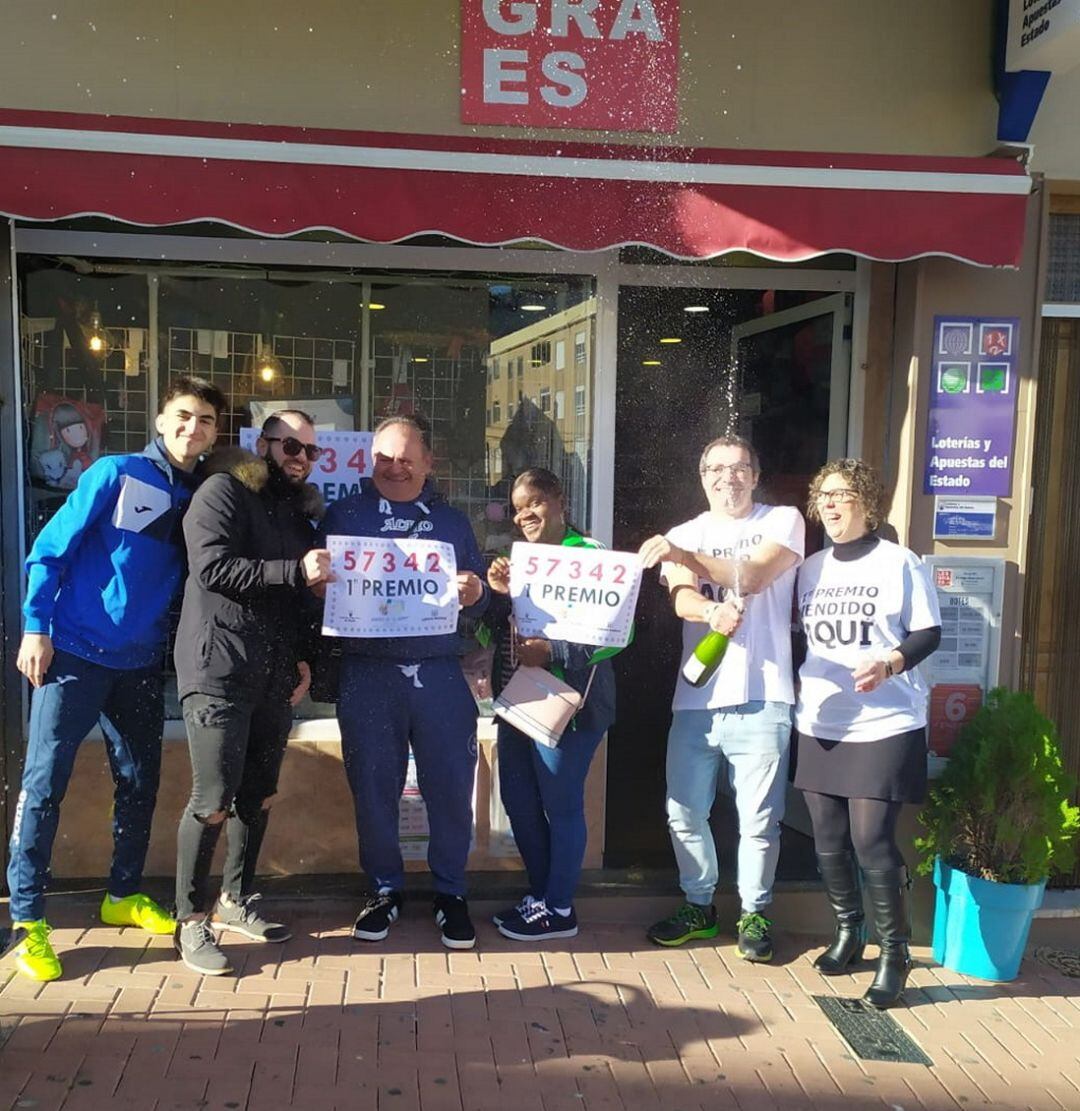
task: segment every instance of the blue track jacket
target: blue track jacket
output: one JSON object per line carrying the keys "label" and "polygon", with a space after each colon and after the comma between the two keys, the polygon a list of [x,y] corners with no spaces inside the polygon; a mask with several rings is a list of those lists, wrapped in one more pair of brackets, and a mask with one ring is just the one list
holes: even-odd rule
{"label": "blue track jacket", "polygon": [[[484,591],[479,602],[461,610],[463,616],[477,618],[483,613],[491,598],[486,582],[486,568],[468,518],[460,511],[450,506],[429,480],[418,498],[412,502],[391,501],[381,496],[370,479],[363,479],[359,493],[331,503],[319,529],[319,546],[325,546],[325,536],[334,535],[387,538],[404,536],[453,543],[458,571],[472,571],[480,577]],[[458,633],[441,636],[378,638],[336,638],[344,652],[383,659],[408,662],[462,654],[473,645]]]}
{"label": "blue track jacket", "polygon": [[103,456],[82,474],[75,489],[39,534],[27,559],[28,586],[24,608],[25,632],[50,634],[55,648],[112,669],[134,669],[161,662],[168,630],[168,610],[186,569],[180,521],[196,485],[195,477],[171,466],[159,437],[141,453]]}

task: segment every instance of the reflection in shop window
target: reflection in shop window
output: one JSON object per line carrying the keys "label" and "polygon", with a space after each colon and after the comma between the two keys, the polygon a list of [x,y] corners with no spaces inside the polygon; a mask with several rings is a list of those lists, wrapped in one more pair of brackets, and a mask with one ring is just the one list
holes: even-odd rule
{"label": "reflection in shop window", "polygon": [[584,416],[586,409],[586,391],[585,387],[580,385],[575,388],[575,414],[579,416]]}
{"label": "reflection in shop window", "polygon": [[[336,274],[313,277],[303,269],[217,271],[169,261],[166,273],[145,265],[81,259],[75,262],[25,255],[19,258],[23,394],[28,423],[45,394],[97,408],[104,426],[103,452],[139,451],[152,436],[156,399],[174,376],[196,373],[213,381],[229,398],[218,443],[237,443],[241,428],[259,423],[267,408],[294,405],[315,411],[320,427],[358,428],[392,414],[420,414],[431,424],[438,485],[451,503],[466,513],[485,551],[502,551],[514,537],[505,509],[513,476],[530,466],[545,466],[560,475],[582,526],[589,524],[589,442],[587,429],[552,417],[553,351],[590,327],[597,308],[590,279],[491,275]],[[41,474],[27,477],[27,540],[32,539],[68,494]],[[520,311],[521,292],[541,289],[549,311],[541,320]],[[383,309],[369,316],[370,344],[365,351],[361,326],[365,284]],[[96,314],[100,320],[101,351],[89,349]],[[305,702],[301,717],[321,712]],[[170,717],[177,712],[173,681]],[[534,347],[543,365],[531,366]],[[349,488],[324,491],[331,499]]]}
{"label": "reflection in shop window", "polygon": [[541,367],[545,366],[551,362],[551,343],[547,341],[532,345],[531,353],[531,365],[534,367]]}
{"label": "reflection in shop window", "polygon": [[586,333],[582,331],[575,334],[574,339],[574,360],[576,366],[584,366],[587,361]]}
{"label": "reflection in shop window", "polygon": [[565,340],[558,340],[555,345],[555,370],[560,371],[565,370],[566,358],[566,344]]}

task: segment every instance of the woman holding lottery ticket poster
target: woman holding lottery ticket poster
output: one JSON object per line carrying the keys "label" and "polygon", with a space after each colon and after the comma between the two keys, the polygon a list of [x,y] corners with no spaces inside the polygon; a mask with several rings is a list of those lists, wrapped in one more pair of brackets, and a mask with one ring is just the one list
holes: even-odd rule
{"label": "woman holding lottery ticket poster", "polygon": [[[505,556],[492,562],[487,578],[493,597],[485,622],[495,647],[492,689],[497,697],[518,665],[545,667],[586,697],[555,747],[543,746],[501,719],[498,725],[498,765],[500,793],[529,879],[529,890],[518,905],[500,912],[493,919],[501,934],[516,941],[575,937],[578,931],[573,901],[587,842],[584,802],[585,778],[598,745],[615,718],[615,681],[610,659],[619,649],[597,647],[535,637],[520,639],[513,628],[510,599],[510,562]],[[602,546],[568,524],[561,480],[548,469],[532,468],[518,475],[511,489],[514,522],[528,543],[594,548]]]}
{"label": "woman holding lottery ticket poster", "polygon": [[916,667],[939,646],[941,629],[937,600],[926,569],[917,554],[876,534],[882,520],[883,488],[874,470],[861,460],[841,459],[827,463],[812,480],[807,516],[820,521],[833,545],[807,559],[798,573],[797,602],[807,645],[806,658],[799,670],[800,688],[795,714],[799,742],[795,785],[803,791],[812,820],[818,865],[837,922],[834,942],[814,963],[826,975],[846,973],[861,957],[865,941],[862,876],[880,949],[876,975],[863,1000],[880,1009],[899,1001],[910,969],[909,878],[895,834],[903,803],[922,803],[926,790],[926,686]]}

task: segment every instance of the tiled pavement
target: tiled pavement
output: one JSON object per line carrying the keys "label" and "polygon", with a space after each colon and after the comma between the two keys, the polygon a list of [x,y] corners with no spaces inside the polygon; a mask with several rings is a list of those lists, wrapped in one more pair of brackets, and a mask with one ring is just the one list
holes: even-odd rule
{"label": "tiled pavement", "polygon": [[640,924],[585,926],[575,941],[528,948],[502,939],[485,923],[476,952],[444,951],[423,905],[413,902],[385,944],[367,945],[350,940],[351,906],[339,901],[297,903],[288,909],[296,937],[281,948],[227,941],[240,972],[236,978],[199,978],[172,959],[169,939],[91,925],[90,902],[54,900],[55,942],[66,968],[63,980],[42,987],[0,968],[0,1108],[53,1109],[356,1109],[363,1111],[685,1111],[787,1108],[1080,1109],[1080,984],[1028,960],[1019,981],[1006,985],[983,984],[933,966],[921,949],[904,1007],[891,1012],[935,1062],[932,1067],[857,1061],[811,999],[812,993],[858,994],[870,979],[870,970],[830,981],[811,970],[815,939],[779,934],[777,959],[768,966],[747,965],[733,956],[731,939],[663,951],[644,943]]}

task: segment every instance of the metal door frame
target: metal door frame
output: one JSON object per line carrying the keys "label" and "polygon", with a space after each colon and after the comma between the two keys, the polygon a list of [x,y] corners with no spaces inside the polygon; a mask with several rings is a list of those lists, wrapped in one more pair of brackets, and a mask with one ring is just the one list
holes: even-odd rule
{"label": "metal door frame", "polygon": [[825,315],[833,315],[832,332],[829,413],[827,436],[827,458],[836,458],[848,454],[849,432],[849,399],[852,364],[851,337],[853,299],[850,293],[839,293],[769,315],[732,327],[731,352],[732,366],[740,367],[739,344],[742,340]]}

